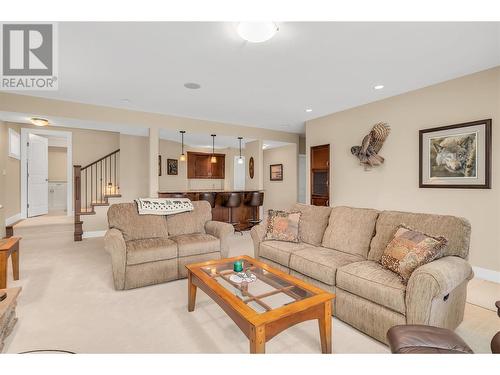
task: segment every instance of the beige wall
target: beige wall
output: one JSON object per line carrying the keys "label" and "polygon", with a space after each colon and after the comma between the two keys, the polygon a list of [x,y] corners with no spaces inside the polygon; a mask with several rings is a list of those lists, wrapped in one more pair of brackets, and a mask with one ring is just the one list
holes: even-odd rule
{"label": "beige wall", "polygon": [[[263,142],[260,140],[256,140],[245,144],[245,148],[242,154],[245,155],[245,160],[247,165],[246,168],[245,189],[249,190],[263,190],[263,149],[262,151]],[[254,178],[250,178],[248,165],[251,157],[255,158],[254,159]]]}
{"label": "beige wall", "polygon": [[[296,144],[284,146],[263,151],[263,186],[265,191],[264,208],[264,213],[271,209],[290,210],[293,204],[297,202],[297,184],[298,149]],[[270,181],[270,164],[283,164],[283,181]]]}
{"label": "beige wall", "polygon": [[[1,163],[0,172],[3,176],[4,196],[4,202],[0,203],[4,206],[3,211],[5,219],[7,219],[20,213],[20,160],[8,156],[8,129],[11,128],[20,133],[20,125],[9,123],[5,123],[1,127],[2,139],[5,139],[5,147],[2,143],[1,154],[1,158],[4,160]],[[3,175],[3,171],[5,171],[5,175]]]}
{"label": "beige wall", "polygon": [[7,132],[6,127],[4,123],[0,121],[0,206],[3,206],[0,209],[0,238],[3,238],[5,235],[5,200],[6,194],[5,177],[2,171],[6,170],[6,156],[7,144]]}
{"label": "beige wall", "polygon": [[64,147],[54,147],[48,146],[48,177],[50,182],[67,182],[67,149]]}
{"label": "beige wall", "polygon": [[[331,143],[331,168],[330,195],[331,205],[345,205],[456,215],[467,218],[472,225],[470,260],[474,266],[500,271],[500,174],[496,163],[500,157],[500,140],[498,126],[500,119],[500,67],[492,69],[355,108],[310,121],[306,123],[306,139],[308,147],[320,144]],[[418,184],[418,131],[422,129],[484,119],[493,119],[492,190],[462,189],[419,189]],[[387,160],[384,165],[366,173],[350,153],[350,147],[359,144],[375,122],[386,121],[393,129],[380,154]]]}

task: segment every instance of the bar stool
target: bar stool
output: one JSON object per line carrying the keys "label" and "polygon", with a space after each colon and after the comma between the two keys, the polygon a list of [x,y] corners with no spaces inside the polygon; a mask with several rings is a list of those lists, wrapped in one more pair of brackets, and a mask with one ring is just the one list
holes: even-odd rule
{"label": "bar stool", "polygon": [[252,209],[252,218],[248,220],[248,222],[250,226],[250,228],[254,226],[259,224],[262,220],[257,218],[258,217],[258,213],[259,207],[263,205],[264,198],[264,194],[263,192],[259,192],[255,191],[257,192],[251,192],[246,195],[245,200],[245,205],[251,207]]}
{"label": "bar stool", "polygon": [[209,202],[212,208],[216,207],[215,206],[215,202],[216,194],[213,192],[201,192],[200,194],[199,192],[198,200],[202,201],[201,200]]}
{"label": "bar stool", "polygon": [[229,218],[228,223],[234,226],[235,231],[240,233],[241,235],[242,233],[241,231],[238,227],[240,223],[238,222],[233,221],[232,214],[232,209],[241,205],[241,194],[239,193],[232,192],[230,193],[223,193],[222,196],[222,200],[221,205],[229,209]]}
{"label": "bar stool", "polygon": [[170,193],[168,197],[169,198],[184,198],[187,196],[183,193]]}

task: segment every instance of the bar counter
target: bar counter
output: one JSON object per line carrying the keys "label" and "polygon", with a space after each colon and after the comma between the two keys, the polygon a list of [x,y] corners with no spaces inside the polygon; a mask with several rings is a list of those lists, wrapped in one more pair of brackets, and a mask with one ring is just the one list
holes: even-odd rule
{"label": "bar counter", "polygon": [[258,192],[262,192],[262,190],[192,190],[188,191],[160,191],[157,195],[161,198],[186,197],[193,201],[199,200],[199,193],[215,193],[215,207],[212,208],[212,219],[216,221],[229,222],[229,208],[223,207],[222,204],[222,195],[225,193],[236,193],[241,195],[241,205],[232,209],[232,220],[240,223],[236,227],[241,230],[249,229],[248,220],[254,218],[259,219],[259,209],[245,205],[246,198],[249,193]]}

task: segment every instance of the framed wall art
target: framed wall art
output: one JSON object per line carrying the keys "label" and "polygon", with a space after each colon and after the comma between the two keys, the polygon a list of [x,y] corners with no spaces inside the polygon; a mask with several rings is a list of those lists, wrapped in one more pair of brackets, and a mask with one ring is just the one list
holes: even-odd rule
{"label": "framed wall art", "polygon": [[272,164],[274,165],[270,165],[270,180],[273,181],[283,181],[283,164]]}
{"label": "framed wall art", "polygon": [[421,130],[419,132],[419,188],[470,188],[489,189],[491,185],[491,159],[492,145],[491,141],[492,123],[491,119],[477,121]]}
{"label": "framed wall art", "polygon": [[167,159],[167,175],[178,175],[178,160],[176,159]]}

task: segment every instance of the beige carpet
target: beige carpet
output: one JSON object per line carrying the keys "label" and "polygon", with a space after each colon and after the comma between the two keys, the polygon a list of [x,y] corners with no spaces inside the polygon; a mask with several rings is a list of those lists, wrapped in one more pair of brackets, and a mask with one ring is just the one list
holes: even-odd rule
{"label": "beige carpet", "polygon": [[[17,228],[16,233],[24,237],[21,243],[21,281],[13,281],[9,272],[9,286],[23,286],[18,306],[19,322],[6,343],[5,352],[11,353],[39,349],[63,349],[81,353],[248,353],[248,341],[226,314],[202,292],[198,293],[196,311],[188,313],[186,307],[187,282],[183,280],[127,291],[117,291],[113,289],[108,254],[104,252],[102,238],[87,239],[77,243],[73,242],[71,230],[64,219],[59,220],[52,217],[48,225],[43,219],[38,218]],[[494,312],[468,303],[465,320],[458,331],[476,352],[489,352],[489,340],[495,331],[500,330],[500,320]],[[266,350],[270,353],[320,353],[320,347],[317,323],[310,321],[293,327],[274,338],[267,345]],[[338,320],[333,318],[333,349],[335,353],[388,353],[387,347]],[[231,240],[231,255],[246,254],[252,255],[253,249],[250,237],[247,232],[243,237],[237,234]]]}

